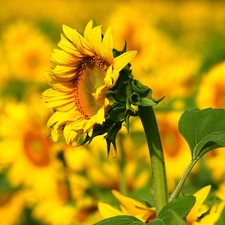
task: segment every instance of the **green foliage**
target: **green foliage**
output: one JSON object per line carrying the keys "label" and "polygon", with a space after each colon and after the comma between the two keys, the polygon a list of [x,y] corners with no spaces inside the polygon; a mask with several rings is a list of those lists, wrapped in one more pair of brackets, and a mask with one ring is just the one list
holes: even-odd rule
{"label": "green foliage", "polygon": [[131,216],[123,215],[125,216],[117,216],[103,220],[93,225],[116,225],[114,224],[119,225],[141,225],[146,224],[142,222],[135,217]]}
{"label": "green foliage", "polygon": [[176,212],[172,210],[168,210],[165,214],[161,215],[161,217],[158,217],[153,221],[147,224],[152,225],[183,225],[187,224],[185,222],[182,218],[178,216]]}
{"label": "green foliage", "polygon": [[195,197],[190,195],[188,196],[183,196],[179,197],[174,200],[170,202],[160,211],[158,216],[159,218],[165,214],[170,210],[174,210],[177,214],[179,216],[182,218],[185,218],[193,206],[194,206],[195,202]]}
{"label": "green foliage", "polygon": [[185,111],[181,117],[179,121],[179,130],[180,132],[188,143],[192,154],[193,159],[199,158],[209,151],[213,149],[225,146],[225,109],[216,109],[208,108],[202,110],[198,109],[194,109]]}
{"label": "green foliage", "polygon": [[195,203],[195,197],[193,196],[182,196],[170,202],[164,207],[162,209],[159,213],[156,219],[148,224],[153,225],[181,225],[185,224],[184,220],[183,220],[187,215]]}

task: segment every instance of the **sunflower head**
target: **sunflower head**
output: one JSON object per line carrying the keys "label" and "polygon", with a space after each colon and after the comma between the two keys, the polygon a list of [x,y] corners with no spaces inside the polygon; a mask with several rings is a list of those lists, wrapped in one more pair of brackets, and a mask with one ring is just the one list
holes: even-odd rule
{"label": "sunflower head", "polygon": [[126,51],[126,43],[123,51],[118,51],[113,48],[113,41],[111,31],[111,27],[107,29],[104,36],[101,31],[101,26],[95,26],[91,20],[85,28],[83,35],[76,30],[64,25],[61,40],[58,45],[61,49],[56,49],[52,55],[52,60],[55,64],[53,69],[48,78],[51,88],[45,91],[43,95],[45,106],[54,110],[54,114],[49,118],[48,125],[51,129],[51,134],[54,141],[57,141],[60,136],[64,136],[67,144],[77,145],[86,143],[90,143],[95,136],[105,134],[105,138],[107,142],[108,150],[112,142],[116,149],[115,140],[116,136],[122,125],[125,122],[128,128],[128,120],[131,115],[136,115],[136,111],[132,105],[155,105],[158,101],[151,99],[151,90],[134,79],[130,67],[130,62],[136,54],[136,51]]}

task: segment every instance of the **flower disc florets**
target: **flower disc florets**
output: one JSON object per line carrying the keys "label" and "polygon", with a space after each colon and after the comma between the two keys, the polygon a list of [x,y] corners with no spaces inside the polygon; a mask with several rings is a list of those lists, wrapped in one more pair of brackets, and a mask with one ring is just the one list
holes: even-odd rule
{"label": "flower disc florets", "polygon": [[100,26],[94,26],[91,20],[85,28],[83,36],[74,29],[64,25],[61,40],[58,44],[61,50],[56,49],[52,55],[52,61],[56,64],[48,78],[48,82],[52,87],[43,93],[46,108],[51,108],[55,111],[48,122],[48,126],[52,128],[51,133],[53,140],[57,141],[60,136],[64,136],[67,144],[75,145],[89,141],[96,135],[105,133],[115,123],[111,123],[107,118],[113,103],[110,99],[106,97],[106,93],[112,89],[116,84],[121,72],[136,54],[136,51],[122,52],[115,56],[113,49],[113,43],[112,39],[111,28],[108,28],[103,37]]}

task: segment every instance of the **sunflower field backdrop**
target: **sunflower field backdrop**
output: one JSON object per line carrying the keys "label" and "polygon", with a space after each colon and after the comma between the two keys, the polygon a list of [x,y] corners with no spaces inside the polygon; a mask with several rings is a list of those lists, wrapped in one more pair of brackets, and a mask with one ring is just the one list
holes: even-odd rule
{"label": "sunflower field backdrop", "polygon": [[[130,121],[130,133],[123,129],[119,132],[117,139],[117,152],[112,150],[108,157],[104,137],[96,137],[89,146],[74,147],[62,141],[54,142],[49,136],[50,130],[46,124],[53,111],[43,107],[42,94],[48,87],[46,78],[52,67],[51,56],[59,41],[63,23],[82,32],[86,24],[92,19],[101,26],[104,32],[109,25],[112,29],[114,45],[117,49],[122,50],[126,39],[128,51],[137,50],[137,54],[132,61],[132,72],[135,77],[153,90],[153,97],[157,99],[165,97],[155,109],[164,150],[169,191],[173,190],[188,164],[191,158],[188,146],[178,130],[178,121],[184,110],[195,108],[225,108],[225,2],[212,0],[190,1],[173,0],[155,1],[116,0],[112,1],[52,0],[45,1],[41,0],[9,0],[1,2],[0,17],[0,162],[0,220],[2,225],[87,225],[96,223],[107,216],[105,210],[99,210],[99,204],[109,204],[119,210],[119,203],[117,199],[127,196],[142,202],[152,203],[151,188],[151,175],[149,171],[149,158],[141,121],[133,117]],[[194,168],[185,184],[183,192],[193,194],[205,187],[208,197],[203,197],[204,203],[199,210],[195,219],[187,218],[187,224],[211,224],[201,220],[201,215],[207,211],[215,201],[225,201],[225,149],[219,148],[206,154]]]}

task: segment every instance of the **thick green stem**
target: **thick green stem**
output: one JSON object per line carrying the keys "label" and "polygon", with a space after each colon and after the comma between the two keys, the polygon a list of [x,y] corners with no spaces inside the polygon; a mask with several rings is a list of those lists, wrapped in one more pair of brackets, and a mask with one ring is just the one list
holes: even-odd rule
{"label": "thick green stem", "polygon": [[118,135],[118,141],[120,149],[121,157],[120,162],[119,160],[120,170],[120,184],[119,189],[121,194],[126,195],[127,195],[127,182],[125,172],[126,158],[125,154],[124,139],[124,134],[120,133]]}
{"label": "thick green stem", "polygon": [[148,145],[150,156],[153,180],[154,198],[156,210],[156,213],[160,213],[159,212],[168,202],[168,192],[165,167],[164,158],[164,156],[161,141],[155,116],[153,108],[149,106],[145,107],[139,106],[139,115],[142,122],[146,137]]}
{"label": "thick green stem", "polygon": [[176,187],[174,191],[171,195],[169,201],[171,201],[177,198],[179,195],[186,180],[192,169],[199,159],[200,158],[195,158],[197,159],[193,159],[188,166],[185,171],[181,179]]}

